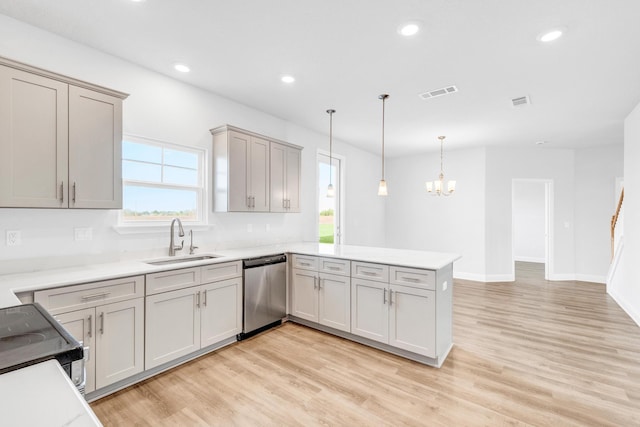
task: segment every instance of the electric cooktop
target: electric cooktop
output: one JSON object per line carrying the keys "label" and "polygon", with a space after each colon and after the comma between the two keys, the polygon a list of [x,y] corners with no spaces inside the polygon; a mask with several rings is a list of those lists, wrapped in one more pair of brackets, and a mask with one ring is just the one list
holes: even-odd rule
{"label": "electric cooktop", "polygon": [[65,368],[73,362],[83,358],[83,349],[81,344],[76,340],[44,309],[37,303],[0,308],[0,374],[55,358]]}

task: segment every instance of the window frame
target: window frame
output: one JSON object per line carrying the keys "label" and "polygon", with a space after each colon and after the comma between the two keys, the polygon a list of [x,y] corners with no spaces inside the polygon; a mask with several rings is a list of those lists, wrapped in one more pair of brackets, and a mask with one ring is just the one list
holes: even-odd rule
{"label": "window frame", "polygon": [[[184,225],[195,226],[206,226],[208,222],[208,173],[207,168],[208,150],[202,147],[185,145],[129,134],[124,134],[121,142],[123,153],[121,157],[122,167],[124,172],[124,162],[129,160],[124,158],[124,143],[127,141],[140,144],[178,151],[198,154],[198,186],[162,183],[150,181],[125,179],[123,174],[122,178],[123,206],[118,215],[118,224],[117,229],[130,231],[135,229],[150,230],[156,227],[164,229],[169,225],[171,220],[126,220],[124,216],[124,195],[126,186],[143,187],[174,190],[195,190],[197,200],[196,209],[197,220],[181,220]],[[164,155],[161,163],[133,160],[137,162],[164,166]]]}

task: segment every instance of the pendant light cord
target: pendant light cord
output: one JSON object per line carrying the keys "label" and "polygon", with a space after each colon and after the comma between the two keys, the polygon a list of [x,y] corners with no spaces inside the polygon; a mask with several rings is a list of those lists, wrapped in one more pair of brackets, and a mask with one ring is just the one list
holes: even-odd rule
{"label": "pendant light cord", "polygon": [[385,103],[386,99],[390,96],[387,94],[381,94],[383,95],[379,95],[379,99],[383,100],[382,101],[382,180],[384,180],[385,174],[385,147],[384,141],[385,133]]}
{"label": "pendant light cord", "polygon": [[330,116],[330,161],[329,165],[330,173],[330,185],[332,185],[332,117],[334,112],[335,114],[335,109],[330,109],[326,111]]}

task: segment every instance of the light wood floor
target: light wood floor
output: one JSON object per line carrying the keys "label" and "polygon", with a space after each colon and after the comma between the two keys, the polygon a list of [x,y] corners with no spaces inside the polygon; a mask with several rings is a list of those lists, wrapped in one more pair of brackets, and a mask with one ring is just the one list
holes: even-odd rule
{"label": "light wood floor", "polygon": [[246,341],[233,345],[93,403],[92,407],[105,426],[164,425],[310,426],[314,425],[377,426],[421,425],[465,426],[469,425],[624,426],[640,425],[640,328],[607,296],[603,285],[580,282],[549,282],[538,279],[519,280],[515,283],[481,283],[456,280],[454,288],[454,348],[441,369],[428,367],[307,328],[289,323]]}

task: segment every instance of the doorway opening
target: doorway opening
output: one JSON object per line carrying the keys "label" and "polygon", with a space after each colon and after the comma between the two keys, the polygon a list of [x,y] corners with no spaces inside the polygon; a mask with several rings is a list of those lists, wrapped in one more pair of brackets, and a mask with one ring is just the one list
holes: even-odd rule
{"label": "doorway opening", "polygon": [[512,252],[514,279],[525,282],[527,279],[548,280],[552,274],[553,246],[552,232],[553,228],[553,210],[552,206],[553,196],[553,180],[525,179],[514,179],[512,187]]}
{"label": "doorway opening", "polygon": [[[342,239],[341,211],[343,188],[342,181],[342,168],[343,160],[340,156],[332,155],[331,164],[329,155],[319,151],[318,156],[318,210],[317,214],[318,234],[318,243],[340,244]],[[328,196],[327,192],[330,182],[333,186],[334,190],[334,196]]]}

